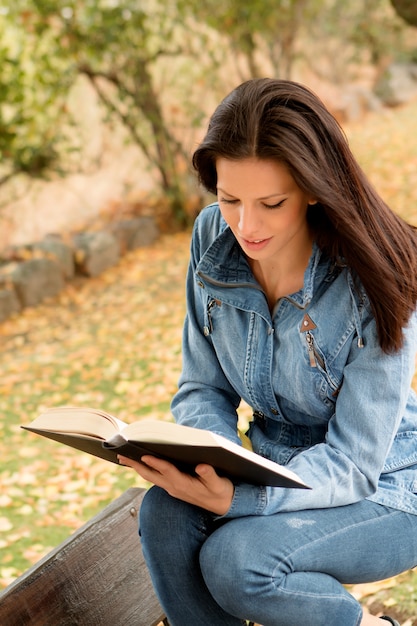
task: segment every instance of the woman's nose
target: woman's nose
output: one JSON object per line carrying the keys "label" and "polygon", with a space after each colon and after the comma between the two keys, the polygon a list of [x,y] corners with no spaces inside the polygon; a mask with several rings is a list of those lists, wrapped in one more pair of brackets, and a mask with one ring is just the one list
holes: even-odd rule
{"label": "woman's nose", "polygon": [[239,214],[239,221],[238,226],[240,234],[245,238],[249,239],[259,231],[260,220],[258,212],[255,207],[249,206],[242,203],[240,207]]}

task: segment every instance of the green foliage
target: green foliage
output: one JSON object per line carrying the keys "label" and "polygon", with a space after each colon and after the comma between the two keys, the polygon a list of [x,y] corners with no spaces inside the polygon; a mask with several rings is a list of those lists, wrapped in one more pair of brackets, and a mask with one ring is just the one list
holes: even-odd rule
{"label": "green foliage", "polygon": [[0,154],[1,158],[0,173],[0,184],[8,180],[17,174],[28,174],[33,177],[44,177],[52,169],[58,170],[60,166],[60,155],[69,140],[65,133],[69,122],[66,110],[66,96],[73,77],[61,67],[58,61],[48,53],[49,37],[40,38],[28,27],[25,14],[17,12],[16,8],[0,16]]}
{"label": "green foliage", "polygon": [[204,2],[184,0],[183,4],[197,19],[206,23],[229,40],[232,50],[243,55],[247,62],[247,73],[246,78],[264,75],[264,71],[258,60],[260,52],[268,58],[274,75],[289,78],[296,55],[296,44],[301,28],[312,19],[323,4],[323,0],[253,0],[245,2],[238,0],[225,0],[221,4],[216,0],[208,0]]}
{"label": "green foliage", "polygon": [[392,8],[387,0],[363,0],[346,3],[342,0],[330,0],[327,24],[333,29],[333,35],[339,36],[342,31],[344,35],[343,39],[352,45],[352,59],[356,61],[361,60],[364,51],[368,56],[372,64],[377,66],[384,57],[388,57],[397,53],[403,48],[402,39],[404,35],[404,25],[395,15]]}
{"label": "green foliage", "polygon": [[[144,154],[152,170],[157,173],[159,185],[171,203],[172,211],[179,222],[187,222],[183,207],[188,190],[184,164],[190,150],[172,114],[172,103],[176,99],[171,90],[187,54],[182,44],[181,29],[174,5],[170,8],[162,2],[149,3],[145,9],[134,0],[122,0],[115,2],[104,0],[19,0],[13,12],[8,13],[8,27],[13,20],[17,25],[16,29],[22,40],[22,54],[15,59],[22,81],[13,80],[13,89],[24,91],[24,95],[15,95],[23,105],[12,119],[6,120],[4,137],[15,160],[19,159],[19,167],[14,170],[35,174],[35,168],[43,171],[56,166],[57,158],[55,147],[62,139],[57,133],[59,129],[65,128],[65,123],[58,120],[58,114],[68,115],[66,105],[69,89],[78,75],[85,75],[96,93],[110,121],[122,124],[132,140]],[[13,128],[17,128],[25,144],[23,152],[14,141],[16,135]],[[29,122],[33,123],[38,144],[27,145],[31,136]],[[10,107],[10,94],[4,93],[0,96],[6,108]],[[189,83],[189,91],[182,96],[190,104],[192,87]],[[189,115],[187,121],[189,127],[193,127],[193,115]],[[48,122],[43,129],[42,115]],[[36,100],[28,107],[28,98]],[[7,85],[7,76],[1,82]],[[192,82],[192,70],[189,75]]]}
{"label": "green foliage", "polygon": [[[126,1],[110,5],[103,2],[66,3],[66,17],[62,18],[60,25],[60,34],[65,42],[65,53],[77,67],[78,72],[86,76],[96,91],[107,112],[120,121],[128,131],[133,141],[139,146],[151,165],[158,170],[162,189],[171,199],[177,218],[181,219],[181,208],[183,197],[177,164],[178,158],[185,154],[182,144],[171,131],[168,116],[162,105],[163,90],[156,87],[155,74],[158,58],[169,55],[177,55],[178,51],[173,40],[173,25],[167,18],[167,14],[159,7],[147,14],[133,2]],[[59,17],[56,11],[52,16]]]}

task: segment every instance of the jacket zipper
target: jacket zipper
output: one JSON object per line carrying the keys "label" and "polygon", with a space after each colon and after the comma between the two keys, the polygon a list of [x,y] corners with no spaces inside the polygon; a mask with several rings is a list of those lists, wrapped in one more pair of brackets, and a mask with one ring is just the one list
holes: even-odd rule
{"label": "jacket zipper", "polygon": [[210,332],[206,334],[211,334],[213,331],[213,327],[212,316],[211,312],[212,308],[219,304],[220,303],[216,299],[212,299],[209,303],[207,309],[208,327],[209,331]]}
{"label": "jacket zipper", "polygon": [[260,286],[249,282],[236,283],[230,284],[214,279],[207,275],[201,272],[197,272],[198,276],[205,279],[209,283],[215,286],[219,286],[224,288],[231,289],[245,287],[252,288],[262,292],[263,291]]}
{"label": "jacket zipper", "polygon": [[307,343],[309,359],[311,367],[317,367],[317,364],[319,364],[323,370],[325,369],[323,360],[317,352],[314,345],[314,337],[309,330],[305,335]]}

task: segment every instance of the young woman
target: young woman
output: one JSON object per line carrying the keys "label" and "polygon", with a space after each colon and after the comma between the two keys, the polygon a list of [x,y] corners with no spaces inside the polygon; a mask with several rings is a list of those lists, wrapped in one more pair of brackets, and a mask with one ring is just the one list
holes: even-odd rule
{"label": "young woman", "polygon": [[154,485],[143,501],[140,521],[143,550],[158,596],[172,626],[237,626],[251,620],[266,626],[370,626],[382,620],[366,613],[345,588],[346,583],[362,583],[392,576],[417,565],[417,400],[411,388],[417,343],[417,240],[415,230],[394,214],[378,196],[352,155],[341,129],[319,99],[305,87],[289,81],[258,79],[240,85],[219,105],[211,120],[206,137],[194,154],[193,164],[203,185],[218,196],[218,202],[204,209],[195,222],[187,287],[187,314],[184,331],[182,376],[171,407],[178,423],[211,430],[238,442],[236,410],[242,398],[254,409],[249,434],[255,452],[287,466],[313,488],[309,490],[263,487],[231,482],[206,465],[197,465],[195,478],[184,474],[163,460],[145,456],[140,464],[120,458]]}

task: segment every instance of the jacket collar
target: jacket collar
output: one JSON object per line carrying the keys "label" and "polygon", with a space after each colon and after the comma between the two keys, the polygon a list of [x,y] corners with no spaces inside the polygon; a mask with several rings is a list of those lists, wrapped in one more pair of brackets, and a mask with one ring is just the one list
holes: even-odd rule
{"label": "jacket collar", "polygon": [[[239,294],[240,288],[246,289],[250,287],[262,293],[261,288],[255,279],[245,256],[229,227],[226,224],[224,228],[205,252],[196,268],[197,280],[201,282],[211,295],[222,297],[227,300],[231,299],[235,302],[241,296],[243,300],[247,300],[247,292]],[[314,242],[312,253],[304,277],[304,287],[298,292],[286,298],[300,308],[305,308],[313,298],[315,286],[322,281],[329,272],[329,261],[322,259],[321,251]]]}

